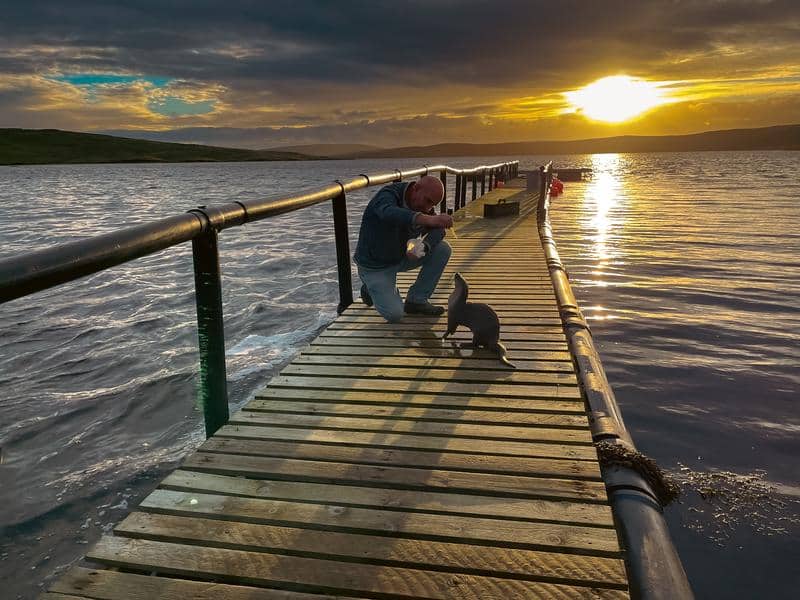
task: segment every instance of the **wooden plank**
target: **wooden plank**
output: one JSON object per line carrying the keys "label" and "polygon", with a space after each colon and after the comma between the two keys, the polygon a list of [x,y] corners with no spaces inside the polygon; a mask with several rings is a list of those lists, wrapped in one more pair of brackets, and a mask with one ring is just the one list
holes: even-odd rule
{"label": "wooden plank", "polygon": [[294,376],[276,376],[270,382],[270,387],[292,387],[381,391],[397,391],[409,393],[422,392],[429,394],[489,396],[527,398],[582,399],[580,391],[575,385],[550,385],[483,383],[449,383],[437,381],[417,382],[398,380],[361,378],[352,379]]}
{"label": "wooden plank", "polygon": [[251,584],[307,591],[309,587],[333,593],[381,595],[385,598],[428,598],[435,599],[500,597],[505,598],[626,598],[625,591],[587,586],[583,587],[430,571],[353,563],[339,563],[325,560],[214,548],[207,548],[162,542],[104,536],[90,554],[92,560],[119,567],[142,566],[155,572],[209,579],[218,578]]}
{"label": "wooden plank", "polygon": [[[476,272],[486,272],[490,275],[497,275],[499,267],[516,274],[532,275],[544,275],[548,273],[543,260],[544,256],[543,252],[526,252],[522,248],[518,257],[511,249],[501,255],[491,256],[491,251],[487,250],[485,246],[465,244],[451,244],[455,250],[444,272],[454,272],[460,270]],[[519,263],[511,266],[507,263],[509,258],[513,260],[519,259]]]}
{"label": "wooden plank", "polygon": [[[432,369],[446,370],[459,369],[472,369],[498,371],[507,371],[508,367],[497,359],[471,358],[453,358],[422,356],[398,356],[393,353],[382,355],[373,353],[356,355],[350,355],[343,361],[341,353],[337,356],[326,354],[304,353],[292,359],[292,364],[299,365],[341,365],[344,361],[349,366],[384,367],[414,367],[425,370]],[[574,372],[571,362],[521,360],[517,359],[513,363],[518,373],[565,373],[574,376]]]}
{"label": "wooden plank", "polygon": [[[346,356],[412,357],[417,359],[432,360],[437,358],[464,361],[466,365],[473,360],[479,360],[485,363],[495,364],[496,360],[494,354],[484,349],[453,349],[441,347],[430,347],[426,348],[398,346],[377,346],[372,348],[360,346],[339,346],[309,345],[301,350],[301,355],[333,355]],[[508,357],[512,360],[523,365],[535,362],[560,362],[568,371],[573,371],[571,354],[567,351],[531,350],[513,350],[509,349]]]}
{"label": "wooden plank", "polygon": [[[486,264],[500,262],[510,267],[505,261],[506,257],[514,258],[517,254],[526,261],[515,266],[537,269],[543,268],[543,264],[539,262],[544,255],[541,245],[533,246],[524,242],[521,244],[516,241],[505,243],[501,242],[497,239],[483,238],[472,238],[460,235],[457,239],[451,239],[449,243],[456,251],[452,253],[447,268],[460,267],[480,269]],[[515,273],[523,273],[528,272],[526,268],[507,269]],[[538,231],[535,237],[538,238]]]}
{"label": "wooden plank", "polygon": [[375,486],[410,490],[462,492],[477,495],[499,495],[529,498],[544,498],[601,502],[606,500],[604,483],[585,480],[455,471],[406,467],[366,465],[315,460],[198,452],[187,457],[182,465],[184,469],[226,475],[237,474],[251,477],[365,486]]}
{"label": "wooden plank", "polygon": [[[472,333],[461,327],[449,340],[443,341],[441,337],[444,331],[434,331],[430,329],[412,330],[405,330],[401,327],[366,330],[335,330],[327,329],[320,334],[319,338],[342,337],[393,339],[425,339],[434,341],[440,345],[448,344],[452,347],[455,342],[472,342]],[[511,341],[524,341],[528,342],[537,341],[566,342],[566,338],[562,330],[548,327],[536,332],[503,332],[501,340],[504,344]]]}
{"label": "wooden plank", "polygon": [[[416,322],[407,321],[405,319],[398,323],[388,323],[384,320],[376,319],[369,321],[360,321],[350,322],[337,320],[331,323],[328,328],[329,330],[342,329],[357,330],[361,329],[394,330],[434,330],[443,333],[447,327],[446,321],[434,322],[430,321]],[[501,321],[502,333],[511,332],[541,332],[542,330],[560,332],[563,328],[560,318],[539,318],[535,319],[523,320],[519,323],[509,323],[505,320]]]}
{"label": "wooden plank", "polygon": [[[494,353],[484,349],[475,351],[469,348],[462,348],[454,346],[444,347],[440,339],[390,338],[392,337],[365,338],[350,336],[337,336],[329,337],[322,335],[309,342],[313,346],[350,346],[389,347],[437,349],[445,349],[455,355],[466,352],[487,357],[495,357]],[[568,352],[568,347],[565,339],[560,341],[520,340],[502,340],[509,352],[544,351]]]}
{"label": "wooden plank", "polygon": [[389,510],[480,516],[512,520],[530,520],[529,514],[536,520],[589,525],[599,527],[614,527],[610,507],[606,504],[557,500],[483,496],[459,493],[411,491],[388,488],[324,484],[302,481],[256,479],[184,470],[178,470],[167,477],[160,486],[164,489],[267,499],[287,500],[312,504],[332,504]]}
{"label": "wooden plank", "polygon": [[255,439],[293,440],[329,444],[405,448],[419,450],[478,453],[489,455],[570,458],[593,461],[598,460],[594,446],[570,445],[524,441],[487,440],[480,438],[456,438],[387,432],[364,432],[348,430],[329,430],[310,428],[271,427],[267,425],[252,426],[238,425],[226,425],[216,434],[225,437]]}
{"label": "wooden plank", "polygon": [[284,553],[287,548],[291,555],[336,560],[344,557],[355,562],[422,569],[436,568],[450,572],[465,572],[493,577],[512,576],[527,580],[584,585],[597,585],[626,589],[625,565],[618,559],[524,550],[510,550],[496,547],[406,539],[372,535],[349,534],[207,519],[143,513],[133,513],[115,528],[115,533],[135,538],[170,542],[199,544],[236,550]]}
{"label": "wooden plank", "polygon": [[470,516],[417,513],[350,507],[334,504],[311,504],[277,500],[270,500],[164,490],[155,491],[142,502],[141,507],[144,511],[176,515],[197,516],[235,521],[362,534],[376,534],[461,543],[479,543],[483,545],[496,545],[535,550],[550,549],[616,558],[620,556],[616,533],[613,529],[578,525],[530,521],[514,521]]}
{"label": "wooden plank", "polygon": [[[481,300],[490,304],[493,308],[496,306],[503,308],[509,307],[516,308],[524,306],[553,306],[553,301],[544,297],[538,298],[532,297],[528,298],[510,297],[499,297],[495,298]],[[446,304],[450,294],[442,293],[434,293],[430,299],[434,304],[439,303]],[[472,294],[469,300],[473,300]]]}
{"label": "wooden plank", "polygon": [[480,424],[484,423],[555,428],[565,428],[584,429],[588,426],[587,415],[566,415],[557,413],[515,412],[467,409],[444,409],[415,406],[377,406],[365,404],[335,403],[255,399],[242,408],[245,410],[270,413],[292,413],[312,415],[382,418],[396,418],[437,422],[454,422]]}
{"label": "wooden plank", "polygon": [[[506,288],[503,278],[499,278],[492,282],[487,282],[482,285],[480,289],[476,289],[474,284],[470,286],[469,295],[470,301],[492,302],[492,300],[515,299],[548,300],[555,305],[555,298],[551,286],[529,286],[520,289],[510,287]],[[435,294],[450,296],[449,292],[446,287],[442,286],[437,288]],[[414,280],[409,280],[408,283],[413,283]]]}
{"label": "wooden plank", "polygon": [[[513,314],[503,313],[502,318],[502,324],[526,324],[541,318],[560,319],[558,311],[554,308],[550,309],[544,309],[527,312],[520,311]],[[364,310],[360,313],[348,310],[337,317],[335,323],[379,323],[384,322],[383,318],[372,309],[368,310]],[[410,323],[421,323],[447,326],[447,315],[441,317],[410,314],[406,314],[403,318],[403,322]]]}
{"label": "wooden plank", "polygon": [[[503,280],[498,280],[490,284],[485,284],[483,291],[470,289],[469,296],[470,301],[491,303],[496,301],[502,303],[510,300],[541,301],[545,300],[555,306],[555,300],[552,289],[540,288],[515,289],[511,288],[505,288]],[[442,288],[438,288],[432,297],[449,297],[447,290]]]}
{"label": "wooden plank", "polygon": [[[515,306],[508,308],[499,307],[496,303],[492,307],[501,319],[508,317],[532,318],[536,315],[545,312],[558,314],[558,310],[552,303],[544,302],[538,302],[530,306]],[[341,315],[354,319],[371,318],[382,323],[383,319],[375,310],[375,308],[368,306],[360,301],[356,301],[348,307]],[[412,321],[417,321],[424,322],[441,320],[443,323],[447,323],[447,315],[440,317],[428,317],[421,315],[406,315],[402,318]]]}
{"label": "wooden plank", "polygon": [[421,406],[433,408],[449,408],[489,410],[506,412],[511,415],[521,412],[532,412],[556,414],[585,414],[584,402],[580,399],[562,400],[526,398],[520,399],[481,396],[429,394],[422,392],[385,392],[350,390],[324,390],[301,387],[267,387],[257,393],[255,400],[245,406],[248,410],[250,405],[258,399],[283,399],[292,400],[296,399],[320,402],[333,402],[364,403],[376,405],[405,406]]}
{"label": "wooden plank", "polygon": [[411,448],[418,450],[457,452],[466,452],[472,454],[494,454],[500,456],[525,456],[545,458],[570,458],[597,461],[597,453],[593,446],[569,445],[550,442],[510,442],[502,440],[489,440],[482,438],[457,438],[389,432],[367,432],[342,429],[330,429],[275,427],[264,425],[224,425],[217,435],[225,437],[254,439],[303,440],[325,444],[336,444],[402,448]]}
{"label": "wooden plank", "polygon": [[478,454],[416,451],[412,450],[364,448],[353,446],[336,446],[290,441],[230,439],[214,437],[209,439],[201,446],[200,451],[271,457],[281,457],[366,465],[388,465],[398,467],[422,468],[530,476],[556,477],[563,479],[573,478],[600,481],[600,471],[590,462],[567,459],[515,457],[502,457]]}
{"label": "wooden plank", "polygon": [[[574,372],[557,372],[523,371],[506,366],[502,369],[482,369],[475,367],[466,369],[424,368],[413,368],[390,366],[374,366],[368,370],[358,366],[344,366],[336,364],[312,364],[294,361],[281,370],[282,375],[315,377],[374,378],[417,381],[426,383],[431,381],[477,383],[501,383],[509,385],[522,384],[553,385],[579,385]],[[498,359],[498,366],[505,365]]]}
{"label": "wooden plank", "polygon": [[338,429],[380,433],[412,433],[418,435],[479,438],[487,440],[500,440],[548,442],[563,444],[592,445],[592,438],[588,429],[577,429],[555,428],[546,426],[522,426],[499,424],[478,424],[455,422],[440,422],[398,418],[392,419],[364,416],[356,417],[256,412],[243,410],[233,414],[228,422],[232,425],[252,425],[261,424],[277,427],[327,429]]}
{"label": "wooden plank", "polygon": [[[452,269],[448,272],[444,272],[439,283],[439,289],[444,290],[452,289],[454,273],[459,272],[463,277],[468,278],[468,283],[482,286],[487,283],[491,284],[503,280],[505,290],[507,282],[509,288],[533,286],[544,289],[548,289],[553,292],[552,283],[549,274],[543,271],[539,274],[527,273],[523,274],[503,273],[504,269],[498,269],[501,273],[488,274],[481,271]],[[413,282],[418,274],[416,270],[398,274],[398,282],[406,284]]]}
{"label": "wooden plank", "polygon": [[[504,274],[508,273],[509,281],[528,284],[543,288],[553,292],[552,283],[547,269],[543,267],[526,272],[510,273],[508,265],[487,264],[481,267],[463,268],[456,265],[446,268],[440,279],[439,286],[442,289],[452,288],[455,273],[458,273],[467,280],[469,285],[476,285],[481,288],[483,283],[501,280]],[[397,274],[399,280],[406,282],[415,278],[418,272],[413,270]],[[544,258],[536,258],[533,262],[544,261]],[[512,261],[517,262],[516,257]]]}
{"label": "wooden plank", "polygon": [[[486,296],[482,298],[474,297],[470,292],[469,297],[469,302],[480,302],[488,304],[499,314],[502,321],[502,311],[509,310],[517,310],[528,308],[532,311],[540,311],[548,308],[552,309],[556,307],[554,301],[544,296],[526,295],[494,295],[490,297]],[[443,292],[434,292],[430,298],[431,303],[446,305],[450,295]],[[401,289],[401,295],[405,296],[405,292]]]}
{"label": "wooden plank", "polygon": [[[452,283],[455,272],[459,272],[471,285],[480,287],[497,285],[499,277],[496,272],[492,274],[483,272],[454,269],[443,274],[437,287],[440,291],[447,292],[452,291]],[[551,280],[549,274],[544,273],[538,274],[527,274],[523,275],[503,274],[503,289],[525,288],[532,286],[537,288],[548,289],[553,293]],[[397,280],[401,286],[408,286],[413,283],[418,275],[418,271],[412,271],[405,273],[399,273]]]}
{"label": "wooden plank", "polygon": [[302,593],[268,588],[226,584],[212,581],[197,581],[164,576],[151,576],[100,569],[91,569],[76,567],[69,571],[54,584],[52,589],[81,594],[80,598],[90,598],[98,600],[130,600],[134,599],[151,600],[157,598],[161,600],[353,600],[360,600],[352,596]]}

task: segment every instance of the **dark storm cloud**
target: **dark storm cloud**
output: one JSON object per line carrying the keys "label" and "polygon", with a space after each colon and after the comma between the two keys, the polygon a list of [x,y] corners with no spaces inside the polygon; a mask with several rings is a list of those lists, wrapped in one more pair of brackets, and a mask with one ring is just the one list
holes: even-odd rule
{"label": "dark storm cloud", "polygon": [[[693,86],[703,82],[791,79],[797,90],[797,48],[800,42],[800,10],[794,1],[752,1],[699,0],[677,1],[589,0],[489,2],[438,0],[332,2],[186,1],[145,1],[51,0],[13,1],[0,12],[0,127],[52,127],[83,130],[159,131],[160,138],[255,147],[281,143],[328,141],[363,141],[381,145],[459,140],[477,136],[515,139],[552,138],[552,126],[572,128],[560,137],[591,135],[596,127],[579,116],[561,117],[567,106],[562,94],[605,76],[621,73]],[[713,121],[731,119],[727,110],[697,107],[696,111],[675,117],[675,126],[708,128]],[[72,76],[129,76],[131,85],[77,86]],[[716,96],[734,96],[747,87],[728,84]],[[776,118],[796,115],[796,105],[788,102]],[[758,101],[737,105],[754,115],[759,111]],[[699,93],[681,98],[708,98]]]}
{"label": "dark storm cloud", "polygon": [[[740,42],[768,35],[771,42],[798,40],[798,10],[795,2],[738,2],[700,1],[678,2],[583,1],[498,3],[435,1],[390,2],[374,1],[352,2],[140,2],[118,3],[83,0],[16,3],[4,8],[0,31],[0,69],[16,73],[46,69],[79,70],[99,69],[132,71],[256,87],[274,81],[416,82],[439,81],[505,84],[523,78],[554,84],[612,61],[623,68],[637,68],[673,52],[705,51],[735,35]],[[56,55],[8,52],[31,47],[64,47]]]}

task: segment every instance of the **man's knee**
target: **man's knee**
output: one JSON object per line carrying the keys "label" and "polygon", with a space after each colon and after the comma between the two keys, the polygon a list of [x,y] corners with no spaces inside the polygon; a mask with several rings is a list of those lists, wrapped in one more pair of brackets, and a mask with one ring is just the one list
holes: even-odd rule
{"label": "man's knee", "polygon": [[435,263],[446,265],[452,253],[452,249],[448,242],[443,240],[432,249],[430,255],[430,262]]}
{"label": "man's knee", "polygon": [[396,292],[388,297],[381,297],[380,300],[375,302],[375,308],[384,319],[390,323],[397,323],[401,321],[404,315],[404,305],[399,293]]}

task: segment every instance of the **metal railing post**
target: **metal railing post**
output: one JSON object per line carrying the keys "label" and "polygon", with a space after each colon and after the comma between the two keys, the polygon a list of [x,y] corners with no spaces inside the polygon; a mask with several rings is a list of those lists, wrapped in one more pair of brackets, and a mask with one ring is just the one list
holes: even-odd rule
{"label": "metal railing post", "polygon": [[210,227],[192,240],[198,328],[198,337],[200,361],[200,377],[199,400],[204,413],[206,436],[210,437],[229,420],[221,285],[217,233],[216,229]]}
{"label": "metal railing post", "polygon": [[471,200],[475,202],[477,195],[477,173],[473,172],[471,176]]}
{"label": "metal railing post", "polygon": [[481,176],[480,180],[481,186],[480,192],[481,196],[485,194],[486,174],[486,169],[481,170]]}
{"label": "metal railing post", "polygon": [[537,201],[537,219],[540,223],[544,217],[544,209],[545,195],[547,187],[545,179],[545,167],[540,165],[539,170],[540,175],[539,190],[539,197]]}
{"label": "metal railing post", "polygon": [[460,207],[463,208],[466,206],[466,197],[467,179],[464,173],[461,177],[462,177],[461,193],[460,202]]}
{"label": "metal railing post", "polygon": [[461,191],[462,178],[461,174],[457,174],[456,177],[455,187],[454,194],[454,211],[456,211],[461,207],[459,206],[460,200],[460,189]]}
{"label": "metal railing post", "polygon": [[494,185],[493,187],[494,169],[493,167],[489,172],[488,186],[488,190],[492,192]]}
{"label": "metal railing post", "polygon": [[444,190],[444,194],[442,200],[440,204],[440,213],[445,214],[447,211],[447,174],[446,170],[441,170],[439,176],[443,186]]}
{"label": "metal railing post", "polygon": [[340,194],[332,198],[332,203],[337,259],[340,301],[336,311],[340,314],[353,302],[352,283],[346,203],[346,195],[343,188]]}

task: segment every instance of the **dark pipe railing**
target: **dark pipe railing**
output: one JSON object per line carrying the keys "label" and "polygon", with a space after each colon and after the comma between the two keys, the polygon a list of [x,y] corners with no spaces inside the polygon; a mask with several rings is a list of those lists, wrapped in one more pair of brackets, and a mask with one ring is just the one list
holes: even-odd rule
{"label": "dark pipe railing", "polygon": [[[638,471],[618,463],[604,464],[600,463],[609,499],[626,553],[626,563],[632,597],[647,600],[688,600],[694,597],[683,567],[671,539],[663,515],[663,507],[653,489]],[[589,420],[594,443],[618,444],[635,454],[635,446],[625,424],[596,349],[588,326],[578,306],[570,285],[568,275],[559,257],[549,218],[549,189],[553,174],[552,163],[539,170],[539,192],[537,216],[540,237],[568,341],[575,360],[579,379],[588,406]]]}
{"label": "dark pipe railing", "polygon": [[[218,206],[202,206],[182,214],[83,240],[0,260],[0,303],[23,297],[192,240],[193,249],[200,358],[200,398],[204,411],[206,433],[209,437],[228,420],[228,408],[218,235],[222,230],[287,213],[328,201],[332,202],[339,282],[339,313],[353,302],[346,197],[351,191],[437,172],[445,185],[447,173],[456,175],[455,209],[465,206],[466,176],[473,176],[473,200],[475,176],[488,171],[490,178],[500,172],[517,172],[518,161],[466,169],[457,169],[441,165],[377,175],[362,175],[348,182],[336,182],[324,188],[293,196],[231,203]],[[440,205],[441,212],[448,212],[446,196]]]}

